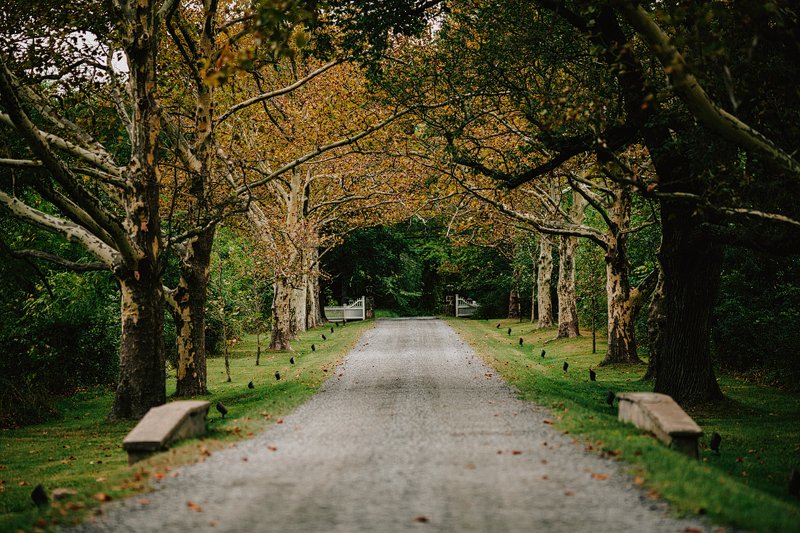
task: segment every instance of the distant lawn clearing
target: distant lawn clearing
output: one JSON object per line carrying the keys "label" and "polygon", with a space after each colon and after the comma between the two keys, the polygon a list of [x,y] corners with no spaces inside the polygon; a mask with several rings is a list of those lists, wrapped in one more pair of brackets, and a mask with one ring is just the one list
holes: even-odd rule
{"label": "distant lawn clearing", "polygon": [[[800,468],[800,398],[771,389],[720,376],[719,381],[727,399],[718,405],[689,412],[703,429],[700,461],[695,461],[668,449],[654,438],[629,425],[617,422],[617,409],[609,407],[605,402],[607,391],[650,391],[653,386],[640,380],[646,366],[598,367],[605,351],[605,339],[598,343],[598,354],[591,354],[591,336],[544,343],[555,336],[555,329],[539,330],[529,323],[512,320],[478,320],[448,319],[449,323],[510,383],[518,389],[522,399],[534,401],[551,409],[556,420],[555,428],[572,435],[590,452],[610,455],[628,463],[635,482],[644,486],[652,498],[664,497],[681,514],[707,514],[714,523],[761,531],[797,531],[800,527],[800,502],[788,494],[788,477],[792,468]],[[707,447],[711,434],[716,431],[722,435],[721,455],[713,456]],[[596,369],[598,381],[590,382],[589,367]],[[566,373],[561,369],[565,360],[570,364]],[[545,359],[540,356],[542,349],[546,350]]]}
{"label": "distant lawn clearing", "polygon": [[[157,480],[172,474],[171,470],[177,466],[202,460],[210,453],[263,430],[291,411],[315,393],[372,322],[349,322],[346,327],[325,326],[302,333],[299,340],[292,342],[293,352],[268,352],[262,347],[260,366],[255,366],[256,336],[248,336],[231,351],[231,383],[226,382],[223,357],[219,356],[208,359],[208,396],[198,397],[212,402],[207,421],[209,432],[206,438],[189,440],[178,444],[170,450],[129,467],[121,442],[135,422],[108,423],[105,419],[113,399],[113,392],[105,390],[86,391],[60,401],[58,405],[61,417],[48,423],[11,430],[0,430],[0,531],[26,530],[78,523],[89,513],[99,511],[100,501],[117,499],[149,490],[148,478]],[[29,494],[40,482],[50,494],[56,488],[74,489],[78,494],[50,504],[49,508],[39,511],[33,504]],[[230,412],[223,420],[213,406],[220,399]],[[174,370],[168,381],[168,395],[175,393]],[[248,389],[247,384],[252,379],[256,388]],[[282,379],[277,382],[274,375],[278,370]],[[289,360],[293,355],[297,364],[291,365]]]}

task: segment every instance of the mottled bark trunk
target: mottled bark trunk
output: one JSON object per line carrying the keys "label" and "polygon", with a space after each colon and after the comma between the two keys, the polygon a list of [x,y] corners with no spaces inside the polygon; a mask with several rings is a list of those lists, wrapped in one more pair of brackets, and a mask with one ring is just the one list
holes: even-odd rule
{"label": "mottled bark trunk", "polygon": [[291,329],[293,320],[291,314],[291,287],[285,279],[280,279],[276,281],[274,288],[274,297],[272,309],[273,314],[271,340],[269,348],[272,350],[289,350],[292,337]]}
{"label": "mottled bark trunk", "polygon": [[561,236],[559,248],[559,277],[557,285],[558,301],[558,329],[557,338],[572,338],[580,335],[577,308],[577,295],[575,279],[575,254],[578,242],[577,237],[571,237]]}
{"label": "mottled bark trunk", "polygon": [[639,363],[635,334],[635,308],[629,275],[630,267],[627,257],[627,231],[630,219],[630,192],[627,186],[616,186],[614,200],[608,212],[611,223],[606,240],[607,247],[605,256],[608,318],[607,328],[608,340],[607,353],[601,364],[630,363]]}
{"label": "mottled bark trunk", "polygon": [[176,395],[180,397],[202,395],[207,394],[206,350],[205,343],[205,314],[210,271],[211,250],[215,232],[213,228],[204,232],[189,243],[181,263],[181,275],[178,286],[172,296],[174,302],[171,308],[172,316],[176,326],[178,361]]}
{"label": "mottled bark trunk", "polygon": [[156,158],[157,142],[160,131],[160,122],[155,87],[157,61],[159,22],[155,3],[142,1],[135,4],[127,4],[118,12],[121,17],[120,32],[128,60],[128,90],[132,103],[128,128],[131,157],[122,175],[127,184],[122,203],[125,210],[124,228],[139,254],[135,259],[129,258],[126,265],[117,274],[121,289],[121,307],[122,329],[119,380],[109,418],[114,419],[141,418],[150,408],[166,403],[165,355],[163,335],[164,315],[164,299],[161,275],[162,244],[160,238],[160,182]]}
{"label": "mottled bark trunk", "polygon": [[310,271],[310,278],[307,287],[308,294],[307,297],[307,324],[309,328],[313,328],[323,324],[322,310],[320,302],[319,265],[319,252],[317,248],[313,248],[308,254],[310,261],[309,269]]}
{"label": "mottled bark trunk", "polygon": [[[578,244],[578,238],[570,236],[559,236],[559,278],[557,287],[559,316],[558,321],[558,331],[557,338],[570,338],[580,336],[579,323],[577,308],[577,293],[575,279],[575,256]],[[579,224],[583,221],[584,212],[588,202],[581,194],[573,192],[572,197],[572,204],[569,214],[570,221],[574,224]]]}
{"label": "mottled bark trunk", "polygon": [[659,269],[658,280],[654,289],[648,311],[648,345],[649,353],[648,368],[644,379],[649,380],[655,379],[656,373],[657,362],[659,358],[659,353],[663,344],[663,334],[666,318],[664,311],[664,281],[663,270]]}
{"label": "mottled bark trunk", "polygon": [[551,294],[552,288],[552,274],[553,270],[552,249],[552,245],[549,239],[542,236],[540,240],[538,260],[537,289],[538,325],[541,328],[553,327],[554,323],[552,300]]}
{"label": "mottled bark trunk", "polygon": [[601,364],[630,363],[640,363],[637,353],[635,334],[634,311],[628,274],[628,266],[619,264],[616,260],[607,263],[607,270],[608,340],[607,354]]}
{"label": "mottled bark trunk", "polygon": [[659,258],[664,274],[664,306],[665,320],[661,347],[656,362],[655,391],[672,396],[675,401],[683,405],[697,404],[722,398],[722,394],[713,371],[709,342],[713,310],[716,301],[722,260],[722,247],[712,241],[698,229],[698,221],[693,218],[693,208],[664,200],[661,207],[662,221],[662,241]]}
{"label": "mottled bark trunk", "polygon": [[301,332],[308,330],[307,322],[308,312],[307,308],[308,302],[308,276],[303,274],[297,287],[292,287],[291,292],[291,310],[290,314],[292,318],[292,324],[291,333],[293,340]]}
{"label": "mottled bark trunk", "polygon": [[165,358],[163,331],[164,308],[161,282],[156,269],[151,264],[141,261],[136,275],[120,279],[122,331],[120,351],[120,363],[119,378],[109,419],[138,419],[145,415],[150,408],[164,404],[166,399]]}
{"label": "mottled bark trunk", "polygon": [[519,293],[517,289],[512,289],[509,294],[508,305],[508,318],[513,319],[520,319],[520,298]]}

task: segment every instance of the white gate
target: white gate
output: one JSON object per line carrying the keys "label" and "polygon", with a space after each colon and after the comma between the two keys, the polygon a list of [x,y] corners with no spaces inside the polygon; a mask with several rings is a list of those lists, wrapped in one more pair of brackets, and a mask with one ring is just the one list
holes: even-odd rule
{"label": "white gate", "polygon": [[324,306],[325,317],[332,322],[340,322],[354,320],[365,320],[366,316],[366,312],[365,297],[362,297],[344,306]]}
{"label": "white gate", "polygon": [[465,298],[461,298],[457,293],[455,296],[455,317],[469,317],[473,315],[477,311],[478,307],[478,303],[473,300]]}

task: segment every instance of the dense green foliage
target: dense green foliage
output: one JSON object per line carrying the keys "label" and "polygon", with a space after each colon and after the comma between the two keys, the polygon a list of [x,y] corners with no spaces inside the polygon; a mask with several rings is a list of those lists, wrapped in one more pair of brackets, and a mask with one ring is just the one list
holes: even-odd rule
{"label": "dense green foliage", "polygon": [[504,255],[492,248],[469,245],[456,245],[445,237],[445,230],[435,219],[424,224],[414,221],[393,226],[369,228],[352,232],[341,245],[329,251],[323,258],[323,270],[330,276],[323,284],[323,300],[327,303],[341,301],[367,294],[373,296],[375,307],[390,309],[404,316],[447,313],[444,307],[446,295],[455,293],[479,301],[484,316],[497,316],[507,313],[508,288],[511,283],[511,265]]}
{"label": "dense green foliage", "polygon": [[119,331],[119,307],[116,284],[107,272],[76,274],[55,269],[28,259],[11,257],[6,246],[23,247],[43,246],[78,261],[83,257],[79,250],[32,229],[20,226],[3,217],[0,224],[4,232],[3,245],[0,256],[0,344],[4,355],[0,359],[0,427],[16,426],[42,420],[55,413],[53,397],[71,394],[84,387],[112,384],[117,375]]}
{"label": "dense green foliage", "polygon": [[732,249],[727,252],[723,270],[719,301],[715,311],[716,321],[713,331],[713,339],[716,357],[719,364],[736,371],[748,373],[753,378],[761,382],[785,387],[796,392],[800,392],[800,279],[800,261],[796,258],[770,257],[744,250]]}

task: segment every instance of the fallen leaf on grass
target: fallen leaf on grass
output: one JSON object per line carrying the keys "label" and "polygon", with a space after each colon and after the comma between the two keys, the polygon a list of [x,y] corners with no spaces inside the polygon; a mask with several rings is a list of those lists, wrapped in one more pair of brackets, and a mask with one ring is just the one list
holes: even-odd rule
{"label": "fallen leaf on grass", "polygon": [[210,456],[211,454],[211,453],[206,446],[200,446],[199,450],[202,456]]}
{"label": "fallen leaf on grass", "polygon": [[52,490],[52,499],[57,500],[63,499],[67,497],[76,495],[77,491],[73,489],[65,488],[57,488]]}
{"label": "fallen leaf on grass", "polygon": [[650,490],[647,494],[648,499],[653,500],[657,500],[661,497],[660,496],[659,492],[655,490]]}
{"label": "fallen leaf on grass", "polygon": [[160,481],[166,476],[162,473],[155,473],[153,476],[155,480]]}
{"label": "fallen leaf on grass", "polygon": [[25,481],[21,481],[20,483],[19,481],[19,486],[25,486],[29,485],[29,483]]}
{"label": "fallen leaf on grass", "polygon": [[102,476],[95,479],[96,482],[101,483],[107,481],[107,478]]}
{"label": "fallen leaf on grass", "polygon": [[70,511],[77,511],[82,510],[85,508],[85,504],[81,502],[68,502],[65,506],[66,509]]}
{"label": "fallen leaf on grass", "polygon": [[202,512],[202,506],[190,500],[186,504],[189,509],[196,512]]}
{"label": "fallen leaf on grass", "polygon": [[634,484],[638,486],[642,486],[643,485],[645,480],[640,476],[635,476],[633,482]]}
{"label": "fallen leaf on grass", "polygon": [[108,502],[112,500],[111,496],[103,492],[99,492],[95,494],[94,494],[93,498],[101,502]]}

